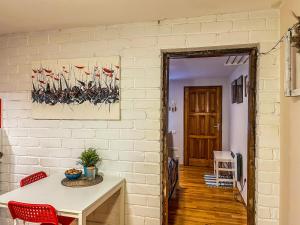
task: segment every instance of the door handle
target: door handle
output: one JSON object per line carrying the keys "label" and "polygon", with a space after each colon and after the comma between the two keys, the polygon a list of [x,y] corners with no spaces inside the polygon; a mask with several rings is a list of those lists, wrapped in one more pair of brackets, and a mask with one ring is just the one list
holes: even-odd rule
{"label": "door handle", "polygon": [[3,156],[3,153],[1,151],[0,154],[0,160]]}
{"label": "door handle", "polygon": [[220,123],[218,123],[212,127],[219,129],[220,127]]}

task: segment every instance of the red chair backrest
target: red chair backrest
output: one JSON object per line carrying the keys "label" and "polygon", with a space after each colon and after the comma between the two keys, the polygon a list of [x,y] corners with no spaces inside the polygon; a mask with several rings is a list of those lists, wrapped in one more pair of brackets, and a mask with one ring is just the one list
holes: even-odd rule
{"label": "red chair backrest", "polygon": [[37,181],[46,177],[47,177],[47,174],[45,172],[41,171],[36,173],[35,173],[22,179],[20,182],[20,186],[22,187]]}
{"label": "red chair backrest", "polygon": [[58,225],[58,220],[55,208],[53,206],[45,204],[31,204],[12,201],[11,201],[9,202],[8,203],[8,207],[10,212],[13,219],[19,219],[27,222],[38,223],[45,223],[49,224]]}

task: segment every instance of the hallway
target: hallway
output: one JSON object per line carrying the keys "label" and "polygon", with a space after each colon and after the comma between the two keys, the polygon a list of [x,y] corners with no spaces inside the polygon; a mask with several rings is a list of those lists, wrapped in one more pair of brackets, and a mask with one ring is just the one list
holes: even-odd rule
{"label": "hallway", "polygon": [[246,220],[247,216],[246,208],[240,203],[234,200],[232,189],[212,188],[207,187],[204,182],[203,175],[212,173],[211,169],[200,167],[190,167],[180,166],[179,185],[180,187],[176,194],[176,198],[169,201],[169,225],[209,225],[213,224],[222,225],[243,225],[247,224]]}

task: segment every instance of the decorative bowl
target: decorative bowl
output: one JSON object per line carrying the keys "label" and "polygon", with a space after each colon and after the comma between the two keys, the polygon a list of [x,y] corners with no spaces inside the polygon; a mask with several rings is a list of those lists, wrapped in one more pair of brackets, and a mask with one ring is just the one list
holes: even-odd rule
{"label": "decorative bowl", "polygon": [[71,180],[75,180],[79,178],[80,176],[81,178],[82,172],[81,170],[71,169],[66,171],[65,170],[65,175],[67,179]]}

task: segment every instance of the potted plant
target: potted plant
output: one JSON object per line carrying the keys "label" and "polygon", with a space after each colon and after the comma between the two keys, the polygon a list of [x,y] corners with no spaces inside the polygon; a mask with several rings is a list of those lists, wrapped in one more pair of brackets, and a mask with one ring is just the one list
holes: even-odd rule
{"label": "potted plant", "polygon": [[96,166],[101,160],[100,156],[98,154],[96,149],[94,148],[88,148],[81,153],[78,163],[82,165],[84,169],[84,175],[91,178],[94,178],[97,172],[96,170],[97,170]]}

